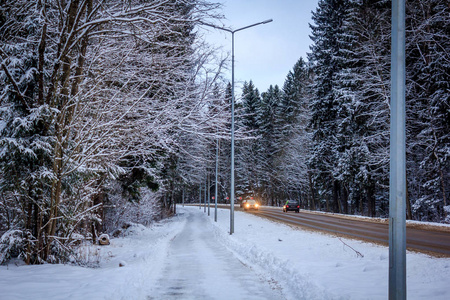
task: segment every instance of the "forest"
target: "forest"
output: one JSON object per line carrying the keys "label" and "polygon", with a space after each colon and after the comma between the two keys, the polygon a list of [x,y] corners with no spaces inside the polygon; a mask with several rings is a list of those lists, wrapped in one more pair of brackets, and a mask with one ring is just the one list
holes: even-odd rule
{"label": "forest", "polygon": [[[391,1],[325,1],[320,1],[312,17],[310,53],[306,59],[300,58],[288,74],[283,87],[273,86],[261,94],[251,80],[245,83],[242,91],[241,110],[237,118],[240,125],[253,138],[240,141],[236,147],[239,188],[242,194],[252,193],[265,204],[278,206],[285,200],[291,198],[300,200],[303,208],[307,209],[373,217],[389,217],[390,62],[391,16]],[[407,219],[449,223],[450,167],[450,80],[449,5],[442,1],[419,0],[406,2],[406,103],[407,209]]]}
{"label": "forest", "polygon": [[[220,203],[226,203],[230,192],[230,172],[231,85],[227,78],[230,57],[223,59],[215,47],[202,40],[198,32],[203,23],[221,22],[220,4],[204,0],[0,0],[0,264],[18,256],[28,264],[73,262],[83,264],[74,251],[82,243],[97,243],[101,233],[114,234],[134,222],[146,225],[175,213],[176,203],[212,200],[217,182]],[[287,74],[283,87],[275,85],[260,93],[249,78],[236,94],[236,198],[252,195],[262,204],[278,206],[287,199],[298,199],[304,209],[386,218],[389,213],[389,130],[391,2],[386,0],[320,0],[311,25],[311,53],[300,59]],[[406,3],[406,46],[407,212],[408,219],[450,223],[450,170],[449,5],[441,0],[413,0]]]}

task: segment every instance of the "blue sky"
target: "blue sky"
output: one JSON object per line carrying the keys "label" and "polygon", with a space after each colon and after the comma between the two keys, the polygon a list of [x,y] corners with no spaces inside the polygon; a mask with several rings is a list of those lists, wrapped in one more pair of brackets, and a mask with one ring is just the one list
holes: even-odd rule
{"label": "blue sky", "polygon": [[[256,26],[235,33],[235,78],[237,86],[236,95],[240,94],[239,86],[245,81],[252,80],[261,93],[266,91],[271,84],[283,86],[286,76],[301,56],[306,60],[306,55],[312,42],[309,37],[311,31],[308,24],[311,23],[311,11],[315,11],[319,0],[222,0],[223,6],[222,14],[227,18],[223,20],[224,26],[234,30],[243,27],[269,19],[274,19],[271,23]],[[231,34],[220,30],[208,28],[204,37],[207,42],[216,46],[222,46],[223,56],[231,52]],[[231,81],[231,62],[228,76]]]}

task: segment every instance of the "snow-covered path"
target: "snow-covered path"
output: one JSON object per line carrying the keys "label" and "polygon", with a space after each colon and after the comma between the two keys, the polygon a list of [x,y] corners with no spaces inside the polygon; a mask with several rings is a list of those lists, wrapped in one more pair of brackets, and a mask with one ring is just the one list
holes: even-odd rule
{"label": "snow-covered path", "polygon": [[251,268],[243,263],[231,252],[222,246],[216,236],[212,234],[210,221],[203,215],[196,214],[191,210],[185,210],[187,221],[183,230],[170,242],[165,267],[149,299],[279,299],[283,298],[279,290],[271,287],[269,283],[259,278]]}

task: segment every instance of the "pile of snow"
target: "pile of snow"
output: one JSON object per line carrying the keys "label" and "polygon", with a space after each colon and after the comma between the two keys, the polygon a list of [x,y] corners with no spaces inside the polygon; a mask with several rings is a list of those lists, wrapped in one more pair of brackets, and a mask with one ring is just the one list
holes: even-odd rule
{"label": "pile of snow", "polygon": [[159,278],[167,252],[167,248],[171,240],[184,226],[184,219],[174,218],[157,223],[150,227],[138,226],[133,226],[127,229],[125,237],[111,239],[111,244],[107,246],[93,246],[89,251],[100,257],[99,267],[95,268],[90,268],[68,265],[53,265],[49,264],[29,266],[11,263],[6,266],[0,266],[0,299],[16,300],[43,299],[49,300],[60,299],[82,300],[91,299],[106,299],[110,300],[121,299],[148,299],[150,284]]}
{"label": "pile of snow", "polygon": [[[293,299],[388,299],[389,254],[388,247],[308,231],[271,221],[239,211],[235,211],[235,233],[230,236],[227,232],[229,228],[229,210],[219,210],[217,224],[212,218],[215,228],[215,233],[226,246],[234,250],[246,263],[259,268],[290,291],[296,286],[295,290],[291,293]],[[450,277],[450,258],[435,258],[421,253],[407,252],[407,291],[408,299],[450,299],[450,290],[447,285]]]}
{"label": "pile of snow", "polygon": [[[134,226],[128,230],[130,234],[123,237],[111,239],[111,245],[94,247],[100,258],[99,268],[88,268],[66,265],[47,265],[34,266],[16,265],[0,266],[0,299],[151,299],[151,295],[162,275],[171,242],[185,227],[187,214],[207,219],[212,241],[228,248],[243,264],[252,268],[259,277],[280,289],[287,299],[388,299],[388,248],[371,244],[318,233],[309,232],[274,222],[243,212],[235,211],[235,233],[229,236],[229,210],[218,210],[218,222],[214,222],[213,209],[210,217],[196,207],[178,207],[178,216],[155,224],[149,228]],[[450,290],[447,285],[450,274],[450,258],[434,258],[426,255],[409,252],[407,257],[408,299],[450,299]]]}

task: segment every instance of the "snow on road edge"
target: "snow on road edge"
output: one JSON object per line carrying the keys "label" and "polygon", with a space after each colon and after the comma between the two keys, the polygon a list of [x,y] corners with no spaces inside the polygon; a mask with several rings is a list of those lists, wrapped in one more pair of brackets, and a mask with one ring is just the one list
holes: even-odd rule
{"label": "snow on road edge", "polygon": [[219,223],[215,223],[211,218],[210,220],[214,234],[217,240],[230,250],[241,262],[254,269],[259,276],[268,282],[282,289],[282,292],[286,295],[288,299],[336,299],[324,290],[309,280],[306,276],[302,275],[291,266],[289,261],[278,258],[271,252],[261,248],[254,244],[246,243],[241,239],[235,237],[229,234],[229,231]]}
{"label": "snow on road edge", "polygon": [[135,230],[124,242],[125,246],[130,243],[135,245],[131,252],[127,249],[128,253],[127,258],[119,254],[121,258],[120,262],[125,263],[125,268],[128,269],[128,276],[125,276],[126,282],[117,286],[117,288],[108,296],[104,299],[118,300],[133,299],[147,299],[152,292],[154,286],[147,283],[151,282],[155,282],[159,279],[167,257],[169,244],[184,227],[187,219],[181,213],[171,218],[159,222],[148,228],[143,227],[139,230]]}

